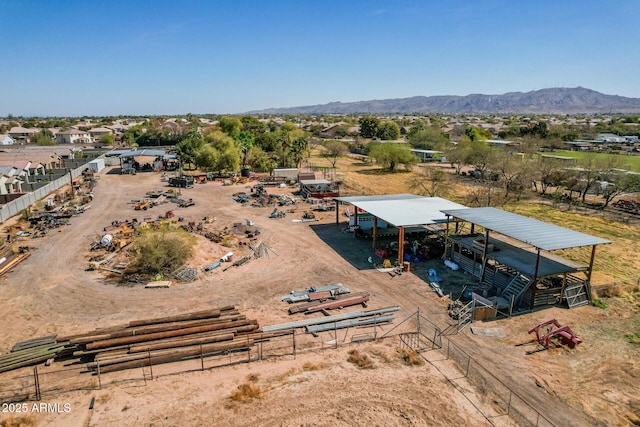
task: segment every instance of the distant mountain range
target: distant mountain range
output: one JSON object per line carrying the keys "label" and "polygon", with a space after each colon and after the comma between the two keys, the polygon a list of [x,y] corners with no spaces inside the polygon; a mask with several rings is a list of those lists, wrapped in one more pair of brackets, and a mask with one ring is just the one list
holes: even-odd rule
{"label": "distant mountain range", "polygon": [[485,114],[492,113],[529,114],[636,113],[640,113],[640,98],[632,98],[605,94],[582,87],[575,88],[551,88],[527,92],[511,92],[499,95],[472,94],[464,96],[417,96],[405,98],[351,102],[332,102],[327,104],[282,108],[273,108],[249,112],[253,114],[315,114],[400,113],[406,114],[417,113],[472,113]]}

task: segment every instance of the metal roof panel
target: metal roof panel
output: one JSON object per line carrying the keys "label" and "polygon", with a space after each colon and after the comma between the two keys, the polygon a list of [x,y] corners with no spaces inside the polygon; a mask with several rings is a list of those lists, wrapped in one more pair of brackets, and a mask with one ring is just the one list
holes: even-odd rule
{"label": "metal roof panel", "polygon": [[513,213],[490,207],[468,209],[443,209],[443,213],[483,227],[487,229],[532,245],[537,248],[549,251],[554,250],[611,243],[611,241],[527,217]]}

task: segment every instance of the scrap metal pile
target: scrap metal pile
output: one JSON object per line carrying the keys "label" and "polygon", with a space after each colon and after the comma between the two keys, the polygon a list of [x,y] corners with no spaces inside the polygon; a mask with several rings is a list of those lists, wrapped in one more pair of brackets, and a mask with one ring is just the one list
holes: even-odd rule
{"label": "scrap metal pile", "polygon": [[350,290],[340,283],[318,288],[312,287],[306,290],[300,291],[293,291],[288,295],[283,296],[281,300],[294,305],[288,309],[289,314],[302,313],[324,312],[327,310],[337,309],[361,304],[366,308],[366,303],[369,299],[369,292],[363,292],[350,294]]}
{"label": "scrap metal pile", "polygon": [[278,195],[274,194],[270,194],[267,192],[264,184],[259,183],[250,188],[250,194],[243,192],[239,192],[232,195],[235,201],[242,204],[249,204],[254,207],[279,206],[288,206],[297,204],[297,198],[284,194]]}

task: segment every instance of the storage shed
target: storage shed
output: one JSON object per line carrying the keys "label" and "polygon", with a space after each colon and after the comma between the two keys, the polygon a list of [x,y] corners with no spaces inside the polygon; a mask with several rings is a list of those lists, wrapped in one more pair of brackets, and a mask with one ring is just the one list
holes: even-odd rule
{"label": "storage shed", "polygon": [[105,167],[105,161],[102,157],[97,159],[91,160],[91,161],[87,163],[87,168],[96,173],[101,172]]}

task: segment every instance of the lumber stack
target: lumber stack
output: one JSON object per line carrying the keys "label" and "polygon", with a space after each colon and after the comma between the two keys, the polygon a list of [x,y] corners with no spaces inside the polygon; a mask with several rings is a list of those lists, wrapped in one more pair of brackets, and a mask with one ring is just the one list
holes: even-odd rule
{"label": "lumber stack", "polygon": [[303,312],[304,313],[309,313],[346,307],[361,304],[365,304],[369,299],[369,292],[359,292],[359,293],[340,295],[326,299],[320,299],[306,303],[297,304],[289,308],[288,312],[291,314]]}
{"label": "lumber stack", "polygon": [[26,259],[30,256],[30,252],[25,252],[16,255],[5,261],[0,267],[0,277],[8,272],[13,268]]}

